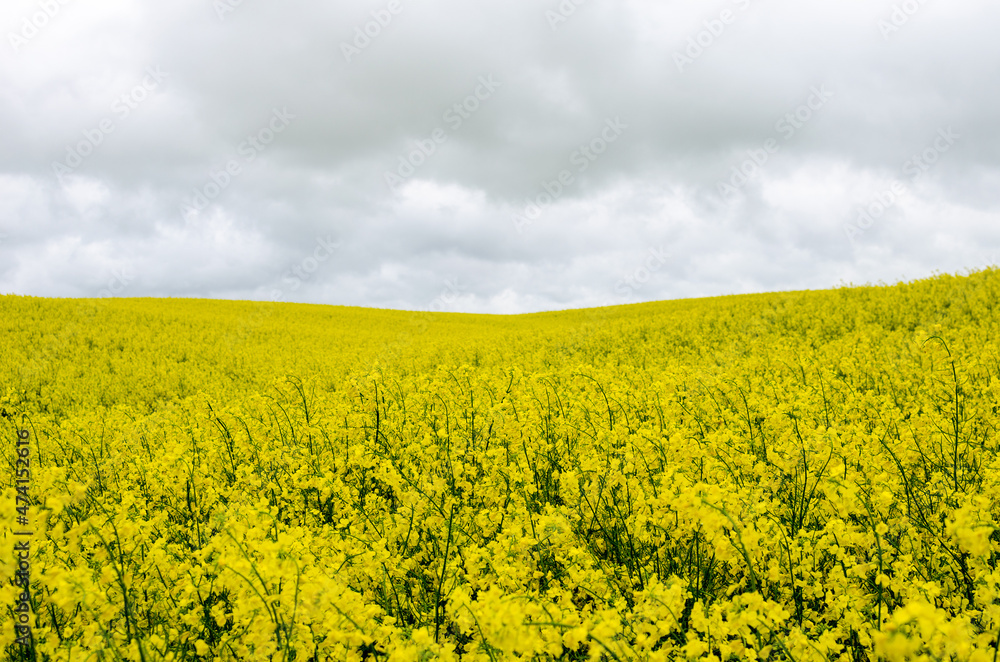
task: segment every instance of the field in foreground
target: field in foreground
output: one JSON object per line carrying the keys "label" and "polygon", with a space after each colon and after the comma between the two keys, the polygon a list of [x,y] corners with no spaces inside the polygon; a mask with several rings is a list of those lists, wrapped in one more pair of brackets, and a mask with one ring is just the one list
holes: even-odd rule
{"label": "field in foreground", "polygon": [[[0,426],[6,466],[0,479],[0,569],[4,659],[23,659],[30,652],[15,642],[20,581],[15,545],[30,539],[30,623],[38,660],[602,660],[995,660],[1000,632],[1000,412],[1000,270],[890,286],[728,297],[510,317],[410,313],[321,306],[192,300],[59,300],[0,296]],[[17,434],[27,429],[31,481],[17,483]],[[35,503],[19,513],[18,485]]]}

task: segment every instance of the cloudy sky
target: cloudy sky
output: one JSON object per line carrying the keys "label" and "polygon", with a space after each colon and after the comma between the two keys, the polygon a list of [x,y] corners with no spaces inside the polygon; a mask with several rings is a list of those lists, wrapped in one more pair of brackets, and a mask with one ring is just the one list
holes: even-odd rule
{"label": "cloudy sky", "polygon": [[1000,262],[1000,47],[1000,5],[994,0],[711,0],[360,0],[332,3],[309,0],[175,0],[155,3],[130,0],[4,0],[0,23],[0,292],[61,297],[188,297],[294,301],[420,310],[515,313],[699,296],[901,281]]}

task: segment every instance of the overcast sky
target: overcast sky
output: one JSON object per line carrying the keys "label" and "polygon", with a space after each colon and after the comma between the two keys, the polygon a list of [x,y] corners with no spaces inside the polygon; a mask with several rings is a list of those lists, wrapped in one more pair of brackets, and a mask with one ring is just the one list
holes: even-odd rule
{"label": "overcast sky", "polygon": [[577,0],[353,0],[346,2],[239,0],[100,0],[3,0],[0,23],[0,292],[60,297],[139,296],[276,300],[422,310],[513,313],[690,297],[907,280],[1000,262],[1000,4],[993,0],[716,0],[633,1]]}

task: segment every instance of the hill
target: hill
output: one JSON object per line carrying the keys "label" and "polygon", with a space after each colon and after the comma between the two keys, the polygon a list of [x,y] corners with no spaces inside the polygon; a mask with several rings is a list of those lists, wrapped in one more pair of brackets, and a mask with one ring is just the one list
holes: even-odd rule
{"label": "hill", "polygon": [[10,660],[25,655],[28,630],[38,659],[82,659],[95,650],[135,660],[516,659],[752,659],[813,660],[994,659],[1000,627],[998,400],[1000,393],[1000,271],[994,269],[893,285],[735,296],[512,316],[424,313],[299,304],[177,299],[58,299],[0,296],[0,421],[10,469],[1,480],[0,522],[10,542],[0,554],[0,572],[17,581],[0,589],[16,625],[0,634]]}

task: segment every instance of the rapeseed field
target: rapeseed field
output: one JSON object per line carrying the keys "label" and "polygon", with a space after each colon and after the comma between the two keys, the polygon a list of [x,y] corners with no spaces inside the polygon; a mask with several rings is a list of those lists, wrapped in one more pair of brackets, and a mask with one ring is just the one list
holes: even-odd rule
{"label": "rapeseed field", "polygon": [[1000,626],[1000,306],[1000,271],[993,269],[894,285],[700,299],[505,317],[232,301],[0,297],[0,422],[5,460],[0,507],[3,625],[0,642],[6,660],[242,660],[295,662],[337,660],[790,660],[996,660]]}

